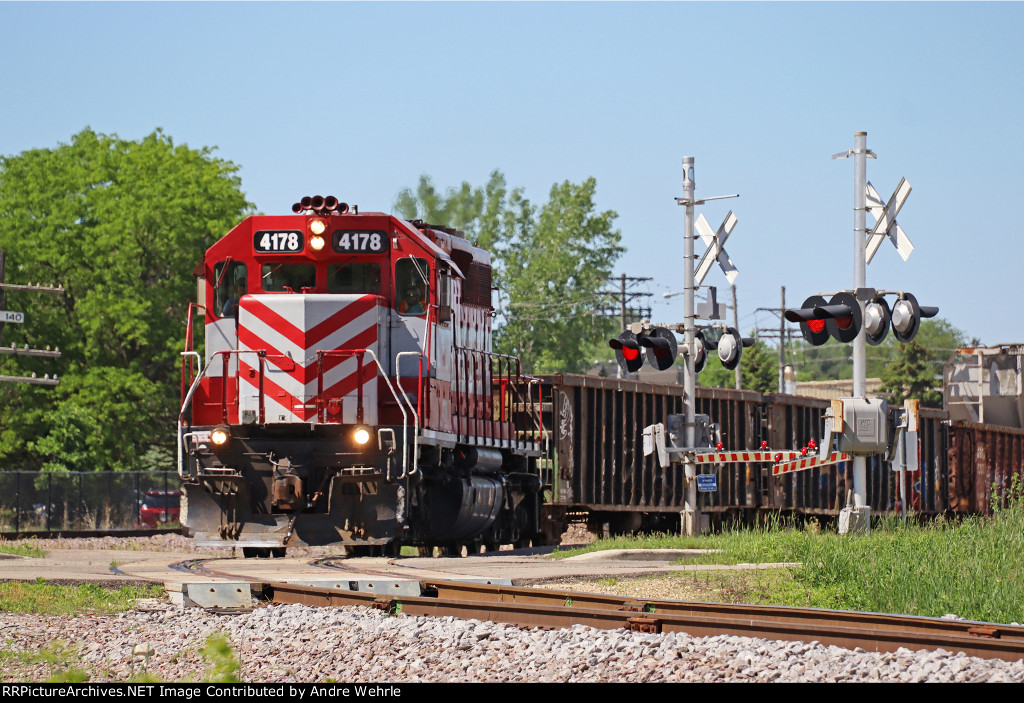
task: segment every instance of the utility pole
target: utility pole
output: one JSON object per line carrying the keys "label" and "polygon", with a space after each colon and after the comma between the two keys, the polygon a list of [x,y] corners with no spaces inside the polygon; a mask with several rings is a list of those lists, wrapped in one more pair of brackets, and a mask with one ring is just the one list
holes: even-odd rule
{"label": "utility pole", "polygon": [[779,345],[778,349],[779,359],[778,392],[785,393],[785,380],[786,352],[788,337],[788,331],[784,314],[786,309],[785,304],[785,287],[782,286],[780,296],[780,308],[768,308],[762,307],[756,308],[755,312],[759,312],[764,311],[779,315],[779,327],[778,331],[759,331],[758,337],[770,339],[777,337]]}
{"label": "utility pole", "polygon": [[[59,358],[62,354],[56,349],[51,350],[49,346],[44,349],[38,349],[30,348],[27,344],[22,347],[6,347],[2,345],[2,333],[6,323],[25,323],[25,313],[20,311],[8,311],[3,309],[6,304],[6,291],[43,292],[64,295],[64,287],[7,284],[5,279],[6,267],[6,258],[4,250],[0,250],[0,354],[52,358]],[[56,374],[51,378],[48,373],[42,378],[37,378],[33,372],[29,377],[0,375],[0,382],[28,383],[33,385],[56,386],[60,384]]]}
{"label": "utility pole", "polygon": [[[638,299],[649,297],[653,294],[648,292],[628,290],[635,284],[653,280],[649,277],[630,277],[623,273],[618,279],[613,278],[606,281],[610,283],[617,280],[620,285],[618,291],[606,290],[598,292],[600,295],[617,298],[619,304],[617,311],[607,307],[597,310],[596,314],[601,317],[612,317],[617,313],[620,319],[621,327],[626,330],[629,316],[639,320],[651,318],[651,306],[645,306],[628,307],[628,303]],[[633,376],[633,374],[626,374],[620,366],[617,371],[617,378],[625,378]]]}
{"label": "utility pole", "polygon": [[629,318],[642,319],[649,319],[651,315],[651,306],[639,304],[629,306],[635,301],[653,296],[650,292],[631,290],[637,284],[651,281],[651,277],[631,277],[621,273],[619,277],[607,279],[607,283],[619,283],[618,290],[605,290],[599,291],[599,295],[616,300],[618,305],[614,308],[607,306],[597,309],[596,314],[602,317],[619,317],[623,329],[629,322]]}

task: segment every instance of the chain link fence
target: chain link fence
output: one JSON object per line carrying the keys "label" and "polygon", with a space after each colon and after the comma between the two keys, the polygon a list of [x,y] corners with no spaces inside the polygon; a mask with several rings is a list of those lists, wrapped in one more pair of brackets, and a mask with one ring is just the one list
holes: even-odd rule
{"label": "chain link fence", "polygon": [[140,513],[148,491],[174,491],[180,489],[180,479],[175,471],[77,472],[54,472],[0,471],[0,532],[36,530],[99,530],[137,527],[140,522]]}

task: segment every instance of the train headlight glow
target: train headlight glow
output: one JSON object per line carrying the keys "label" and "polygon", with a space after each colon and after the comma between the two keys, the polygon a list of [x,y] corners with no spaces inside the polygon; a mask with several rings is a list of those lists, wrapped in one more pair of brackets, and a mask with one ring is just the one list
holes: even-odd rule
{"label": "train headlight glow", "polygon": [[228,429],[224,427],[217,427],[210,433],[210,439],[214,445],[219,447],[225,445],[230,438],[230,433]]}
{"label": "train headlight glow", "polygon": [[326,222],[321,219],[314,219],[309,222],[309,230],[311,234],[319,236],[323,234],[326,230]]}
{"label": "train headlight glow", "polygon": [[322,250],[325,245],[325,241],[323,237],[318,235],[315,235],[310,238],[310,245],[313,250],[318,251]]}
{"label": "train headlight glow", "polygon": [[353,434],[353,438],[358,445],[364,445],[368,443],[370,439],[370,432],[366,428],[360,427],[355,430]]}

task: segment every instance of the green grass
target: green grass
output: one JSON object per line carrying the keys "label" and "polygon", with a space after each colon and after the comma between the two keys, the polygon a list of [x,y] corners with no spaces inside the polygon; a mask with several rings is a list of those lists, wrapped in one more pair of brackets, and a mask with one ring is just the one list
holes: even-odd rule
{"label": "green grass", "polygon": [[969,517],[959,521],[939,519],[919,525],[886,516],[876,522],[870,535],[839,535],[833,532],[776,524],[757,529],[733,529],[720,534],[697,537],[657,535],[635,539],[619,538],[599,541],[585,548],[556,552],[558,557],[599,549],[640,548],[697,548],[722,550],[684,563],[723,564],[781,562],[800,562],[802,568],[773,570],[774,576],[761,575],[767,572],[693,572],[676,574],[675,578],[706,579],[706,587],[750,598],[743,602],[823,607],[939,617],[949,612],[972,620],[1024,623],[1024,497],[1018,488],[1006,505],[989,518]]}
{"label": "green grass", "polygon": [[14,543],[5,542],[0,542],[0,553],[12,554],[20,556],[39,558],[45,557],[45,553],[43,549],[28,542]]}
{"label": "green grass", "polygon": [[83,613],[109,614],[127,611],[134,607],[138,598],[161,598],[164,590],[159,586],[126,586],[116,590],[103,588],[94,584],[88,584],[74,587],[49,584],[40,579],[35,582],[19,582],[15,581],[0,583],[0,612],[71,615]]}

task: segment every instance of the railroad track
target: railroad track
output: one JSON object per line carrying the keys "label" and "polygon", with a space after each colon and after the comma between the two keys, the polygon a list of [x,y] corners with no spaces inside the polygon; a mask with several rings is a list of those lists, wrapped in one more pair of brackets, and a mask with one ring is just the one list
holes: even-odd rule
{"label": "railroad track", "polygon": [[[1015,661],[1024,657],[1024,626],[1018,626],[922,617],[818,609],[644,599],[569,591],[494,585],[431,578],[420,580],[420,596],[399,596],[250,579],[254,590],[273,603],[329,607],[362,606],[392,613],[436,617],[448,616],[498,622],[522,627],[565,628],[580,624],[600,629],[623,629],[652,633],[684,632],[693,636],[731,635],[783,640],[814,641],[850,649],[889,652],[904,648],[914,651],[942,649],[978,657]],[[190,569],[214,576],[239,577],[221,570],[212,570],[205,566],[206,559],[187,563]],[[394,575],[346,564],[346,570],[394,580]]]}

